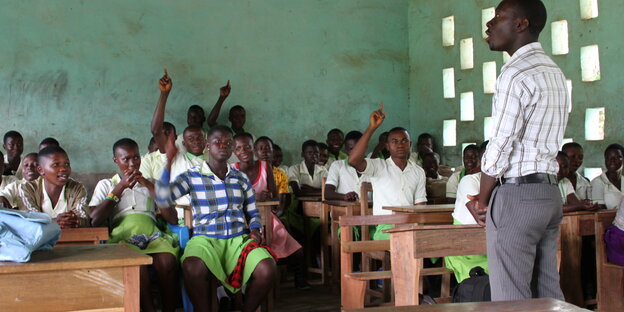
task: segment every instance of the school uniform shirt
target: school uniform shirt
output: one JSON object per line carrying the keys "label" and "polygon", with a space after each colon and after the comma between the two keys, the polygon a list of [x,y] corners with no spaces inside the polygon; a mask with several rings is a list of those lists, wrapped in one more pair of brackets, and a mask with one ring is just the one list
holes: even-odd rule
{"label": "school uniform shirt", "polygon": [[328,153],[328,159],[325,165],[326,169],[330,167],[332,163],[338,160],[344,160],[348,158],[348,155],[344,152],[341,149],[338,154],[338,158],[331,153]]}
{"label": "school uniform shirt", "polygon": [[409,161],[403,171],[398,167],[391,158],[385,159],[366,159],[367,167],[361,174],[369,179],[373,188],[373,215],[387,215],[393,212],[381,209],[384,206],[395,206],[412,205],[418,203],[423,203],[427,201],[426,192],[426,178],[424,170],[420,167]]}
{"label": "school uniform shirt", "polygon": [[[118,218],[132,214],[144,214],[156,221],[154,210],[154,204],[149,192],[148,188],[137,182],[132,188],[127,188],[124,190],[119,198],[119,202],[115,204],[112,213],[113,224]],[[96,186],[91,200],[89,204],[90,207],[95,207],[102,203],[115,187],[121,180],[120,175],[116,174],[112,178],[100,180]]]}
{"label": "school uniform shirt", "polygon": [[409,161],[416,165],[420,167],[422,167],[422,160],[418,152],[410,152],[410,154]]}
{"label": "school uniform shirt", "polygon": [[560,192],[563,204],[567,204],[567,196],[570,194],[575,194],[575,197],[576,196],[574,188],[571,182],[568,178],[562,178],[558,183],[558,185]]}
{"label": "school uniform shirt", "polygon": [[[593,179],[591,183],[592,197],[592,201],[599,204],[605,205],[607,209],[616,209],[620,204],[624,195],[624,193],[614,185],[610,182],[605,173],[603,172],[601,175]],[[624,185],[624,177],[620,174],[619,176],[621,185]]]}
{"label": "school uniform shirt", "polygon": [[577,171],[575,174],[576,174],[576,182],[577,180],[575,191],[576,195],[579,200],[583,200],[592,199],[592,187],[590,181],[582,175]]}
{"label": "school uniform shirt", "polygon": [[329,170],[327,177],[326,184],[332,185],[336,187],[336,192],[342,194],[346,194],[350,192],[356,192],[359,197],[360,193],[361,180],[357,173],[356,169],[349,165],[347,159],[339,161],[333,162]]}
{"label": "school uniform shirt", "polygon": [[[200,165],[205,162],[205,158],[203,155],[197,156],[191,154],[187,152],[178,152],[173,161],[171,165],[171,169],[170,176],[172,181],[179,175],[185,172],[191,168]],[[180,205],[185,206],[190,205],[190,196],[184,196],[176,199],[176,205]],[[178,215],[183,215],[183,211],[178,210]]]}
{"label": "school uniform shirt", "polygon": [[1,178],[0,187],[0,191],[4,190],[8,185],[18,180],[16,176],[12,175],[2,175]]}
{"label": "school uniform shirt", "polygon": [[467,197],[469,195],[476,195],[480,193],[480,184],[481,172],[464,176],[459,182],[457,188],[455,205],[454,210],[452,214],[453,218],[459,222],[464,225],[473,224],[478,224],[466,206],[469,201]]}
{"label": "school uniform shirt", "polygon": [[[25,179],[21,179],[12,182],[4,187],[0,187],[0,196],[4,197],[8,200],[12,207],[16,208],[19,204],[19,194],[21,185],[27,182]],[[13,176],[8,176],[11,177]]]}
{"label": "school uniform shirt", "polygon": [[296,182],[299,186],[303,185],[307,185],[314,188],[322,188],[322,178],[327,176],[327,171],[325,167],[319,165],[315,165],[313,176],[310,176],[304,160],[300,164],[291,166],[288,171],[289,182]]}
{"label": "school uniform shirt", "polygon": [[155,151],[148,154],[142,158],[140,169],[139,169],[143,176],[144,177],[149,180],[156,180],[162,175],[162,171],[165,165],[167,160],[166,158],[166,154],[163,154],[158,151]]}
{"label": "school uniform shirt", "polygon": [[249,233],[250,230],[258,229],[262,227],[260,214],[255,204],[255,195],[251,183],[246,175],[231,166],[227,166],[228,170],[223,181],[213,173],[205,161],[203,163],[184,172],[172,180],[169,171],[163,169],[163,174],[156,184],[156,197],[155,201],[158,207],[169,207],[173,205],[175,200],[186,195],[190,195],[193,214],[193,235],[204,235],[209,237],[226,239]]}
{"label": "school uniform shirt", "polygon": [[288,173],[289,168],[290,167],[285,165],[281,165],[277,167],[282,170],[286,173]]}
{"label": "school uniform shirt", "polygon": [[457,194],[458,186],[460,181],[465,175],[465,169],[462,167],[460,167],[449,177],[446,186],[446,197],[449,198],[456,198],[457,196],[456,192]]}

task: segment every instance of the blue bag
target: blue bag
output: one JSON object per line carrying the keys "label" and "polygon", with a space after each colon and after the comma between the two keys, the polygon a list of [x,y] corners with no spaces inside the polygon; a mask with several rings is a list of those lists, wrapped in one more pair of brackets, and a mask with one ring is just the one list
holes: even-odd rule
{"label": "blue bag", "polygon": [[0,261],[29,262],[32,251],[39,250],[45,250],[52,249],[60,237],[61,230],[57,223],[48,215],[44,213],[23,211],[11,209],[0,208]]}

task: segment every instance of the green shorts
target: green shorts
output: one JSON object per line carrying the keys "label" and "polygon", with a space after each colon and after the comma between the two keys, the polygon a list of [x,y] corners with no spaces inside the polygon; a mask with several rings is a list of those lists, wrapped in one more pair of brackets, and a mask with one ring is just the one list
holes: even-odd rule
{"label": "green shorts", "polygon": [[[149,216],[142,214],[133,214],[122,217],[116,221],[107,243],[116,243],[123,244],[132,249],[145,254],[170,253],[177,259],[179,252],[179,245],[176,239],[175,239],[166,225],[159,227],[156,222]],[[162,233],[159,237],[149,243],[145,249],[141,249],[134,245],[127,242],[129,238],[135,235],[145,234],[149,237],[158,232]]]}
{"label": "green shorts", "polygon": [[[180,261],[182,262],[189,257],[198,257],[203,261],[211,272],[221,283],[225,288],[234,293],[240,291],[226,283],[227,278],[236,266],[239,257],[242,251],[252,240],[245,240],[249,235],[241,235],[231,238],[226,239],[214,238],[202,235],[196,235],[189,240]],[[247,283],[258,263],[267,258],[272,258],[271,254],[264,248],[256,248],[251,251],[246,258],[245,267],[243,271],[243,284]]]}

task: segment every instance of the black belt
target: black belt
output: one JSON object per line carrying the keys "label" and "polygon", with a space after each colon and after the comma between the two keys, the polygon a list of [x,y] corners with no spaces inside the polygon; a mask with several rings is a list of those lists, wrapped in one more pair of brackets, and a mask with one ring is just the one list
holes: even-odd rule
{"label": "black belt", "polygon": [[556,185],[558,182],[556,176],[544,173],[535,173],[524,176],[511,178],[501,178],[501,184],[531,184],[535,183],[544,184],[551,184]]}

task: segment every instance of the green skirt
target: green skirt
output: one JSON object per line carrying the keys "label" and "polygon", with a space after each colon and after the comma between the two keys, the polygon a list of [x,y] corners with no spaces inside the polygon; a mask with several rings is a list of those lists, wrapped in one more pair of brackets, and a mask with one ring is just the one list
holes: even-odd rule
{"label": "green skirt", "polygon": [[[252,240],[245,240],[249,235],[241,235],[227,239],[214,238],[202,235],[196,235],[189,240],[184,251],[181,261],[182,262],[189,257],[197,257],[203,260],[203,261],[211,272],[221,283],[226,288],[233,293],[240,291],[226,283],[227,278],[235,268],[239,257],[242,251]],[[243,271],[243,284],[247,283],[258,263],[267,258],[272,258],[271,254],[264,248],[256,248],[251,251],[246,258],[245,267]]]}
{"label": "green skirt", "polygon": [[[159,227],[156,221],[144,214],[132,214],[120,218],[116,221],[107,243],[116,243],[123,244],[132,249],[145,254],[166,253],[170,253],[177,259],[179,252],[179,246],[178,242],[172,235],[169,229],[166,225]],[[137,235],[144,234],[149,237],[153,235],[159,231],[161,236],[148,243],[144,250],[128,242],[131,237]]]}
{"label": "green skirt", "polygon": [[[299,201],[293,196],[291,203],[284,212],[284,214],[279,219],[290,227],[295,229],[302,233],[304,233],[306,218],[300,212]],[[308,228],[309,233],[313,233],[319,228],[320,224],[320,218],[314,217],[307,217],[309,223]]]}
{"label": "green skirt", "polygon": [[[469,273],[471,269],[477,266],[481,266],[488,273],[488,262],[487,255],[467,255],[465,256],[452,256],[444,257],[446,267],[452,270],[458,283],[469,277]],[[453,225],[461,225],[461,223],[454,219]]]}

